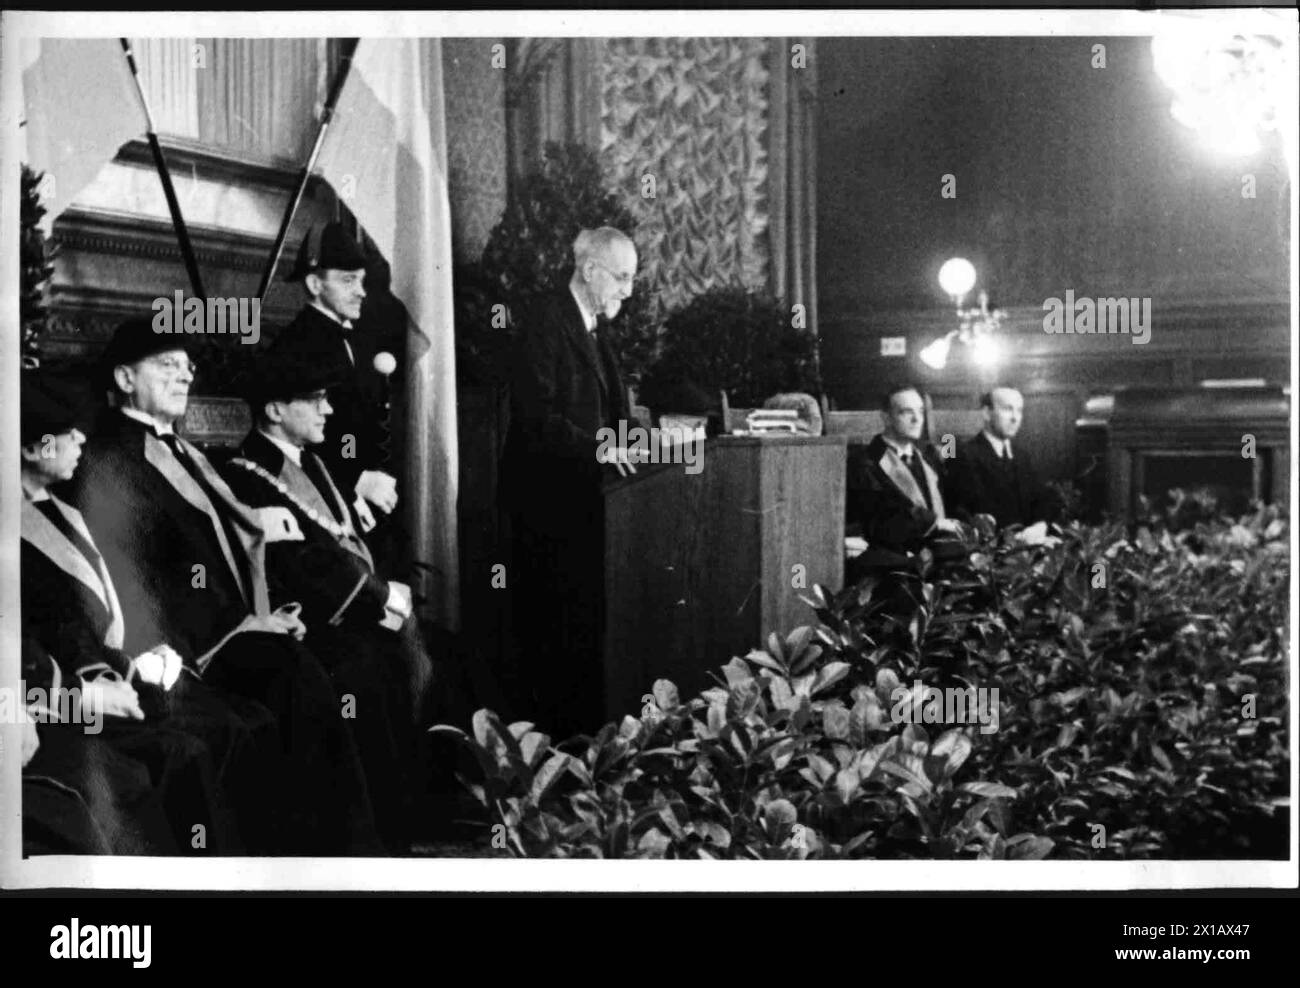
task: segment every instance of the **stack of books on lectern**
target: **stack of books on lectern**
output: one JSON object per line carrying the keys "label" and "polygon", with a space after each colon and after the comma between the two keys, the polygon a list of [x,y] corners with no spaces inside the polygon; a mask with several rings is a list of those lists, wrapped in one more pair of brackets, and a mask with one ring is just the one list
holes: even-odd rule
{"label": "stack of books on lectern", "polygon": [[804,435],[811,435],[807,422],[801,419],[797,410],[791,409],[755,409],[746,416],[746,432],[751,435],[783,434]]}

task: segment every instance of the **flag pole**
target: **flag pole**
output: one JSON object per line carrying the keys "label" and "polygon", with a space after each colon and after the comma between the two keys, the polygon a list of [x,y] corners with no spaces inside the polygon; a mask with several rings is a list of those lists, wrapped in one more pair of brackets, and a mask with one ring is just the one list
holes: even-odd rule
{"label": "flag pole", "polygon": [[206,299],[197,262],[164,155],[156,133],[151,111],[145,95],[132,49],[128,38],[119,38],[120,42],[127,60],[146,121],[146,135],[161,182],[178,240],[182,256],[195,296],[200,299]]}
{"label": "flag pole", "polygon": [[358,38],[343,39],[340,67],[332,83],[322,110],[321,121],[311,153],[299,176],[294,193],[288,203],[274,243],[270,259],[259,284],[256,298],[263,300],[269,288],[281,255],[290,225],[303,196],[312,171],[322,149],[324,140],[345,80],[349,72],[352,60],[359,42]]}

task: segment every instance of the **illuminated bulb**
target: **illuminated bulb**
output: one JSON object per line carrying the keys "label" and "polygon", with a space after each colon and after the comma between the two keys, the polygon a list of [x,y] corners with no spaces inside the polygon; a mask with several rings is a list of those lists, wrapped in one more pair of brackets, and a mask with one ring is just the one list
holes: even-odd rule
{"label": "illuminated bulb", "polygon": [[373,361],[373,366],[375,370],[386,377],[392,374],[396,367],[396,360],[392,353],[385,351],[381,351],[374,356]]}
{"label": "illuminated bulb", "polygon": [[936,370],[941,370],[945,368],[951,345],[951,334],[931,343],[920,351],[919,356],[923,363]]}
{"label": "illuminated bulb", "polygon": [[976,281],[976,272],[974,266],[967,260],[963,258],[951,258],[942,265],[939,271],[938,280],[945,293],[959,299],[964,296],[973,288]]}
{"label": "illuminated bulb", "polygon": [[986,335],[975,338],[971,348],[971,356],[974,363],[982,367],[990,367],[999,363],[1001,358],[1000,349],[996,341]]}

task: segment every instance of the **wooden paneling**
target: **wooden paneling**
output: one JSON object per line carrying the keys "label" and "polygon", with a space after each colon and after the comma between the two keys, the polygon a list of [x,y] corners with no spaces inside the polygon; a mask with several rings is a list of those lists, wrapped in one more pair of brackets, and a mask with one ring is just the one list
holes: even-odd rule
{"label": "wooden paneling", "polygon": [[[1133,514],[1140,493],[1159,501],[1171,487],[1205,486],[1216,492],[1225,511],[1242,511],[1251,497],[1284,504],[1289,500],[1288,452],[1290,443],[1290,400],[1280,389],[1198,388],[1175,390],[1131,390],[1117,394],[1107,433],[1108,507],[1116,515]],[[1247,435],[1253,439],[1253,457],[1245,441]]]}

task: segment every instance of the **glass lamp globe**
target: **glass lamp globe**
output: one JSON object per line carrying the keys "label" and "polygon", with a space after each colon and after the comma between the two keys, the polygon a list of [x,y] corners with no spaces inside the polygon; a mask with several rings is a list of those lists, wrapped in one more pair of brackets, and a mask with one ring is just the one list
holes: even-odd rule
{"label": "glass lamp globe", "polygon": [[945,369],[951,345],[951,333],[950,335],[936,340],[924,348],[919,354],[921,361],[932,369],[941,370]]}
{"label": "glass lamp globe", "polygon": [[967,259],[956,257],[948,260],[942,265],[939,271],[938,278],[940,285],[947,295],[959,299],[963,297],[974,287],[976,280],[976,272],[974,267]]}

